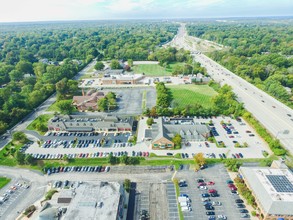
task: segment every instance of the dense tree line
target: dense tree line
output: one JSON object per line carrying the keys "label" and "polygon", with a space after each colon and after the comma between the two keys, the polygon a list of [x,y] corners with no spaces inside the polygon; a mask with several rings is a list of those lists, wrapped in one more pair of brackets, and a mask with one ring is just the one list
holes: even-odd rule
{"label": "dense tree line", "polygon": [[290,106],[293,107],[293,98],[291,91],[287,91],[286,86],[292,91],[293,85],[293,34],[293,30],[292,23],[270,22],[259,23],[259,22],[240,23],[203,23],[195,25],[187,25],[188,33],[194,36],[217,42],[227,47],[222,50],[210,53],[209,56],[243,78]]}
{"label": "dense tree line", "polygon": [[99,60],[104,59],[123,59],[146,60],[151,52],[155,51],[157,46],[172,39],[177,30],[178,25],[158,22],[144,22],[140,23],[128,22],[122,22],[118,23],[110,22],[58,22],[54,23],[42,23],[4,24],[0,26],[0,106],[0,133],[3,133],[9,127],[17,122],[31,111],[55,91],[57,82],[62,81],[57,84],[58,98],[63,99],[71,97],[76,86],[70,79],[83,67],[95,57]]}

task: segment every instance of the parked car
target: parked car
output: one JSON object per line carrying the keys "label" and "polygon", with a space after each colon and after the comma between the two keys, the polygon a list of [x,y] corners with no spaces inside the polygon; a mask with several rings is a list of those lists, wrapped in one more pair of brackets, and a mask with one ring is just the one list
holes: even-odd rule
{"label": "parked car", "polygon": [[245,202],[241,199],[237,199],[236,198],[235,203],[243,203]]}
{"label": "parked car", "polygon": [[205,215],[215,215],[215,212],[209,211],[205,213],[207,214]]}
{"label": "parked car", "polygon": [[212,181],[209,181],[208,183],[207,181],[207,185],[214,185],[216,183]]}
{"label": "parked car", "polygon": [[210,195],[206,193],[200,195],[204,198],[207,197],[210,197]]}

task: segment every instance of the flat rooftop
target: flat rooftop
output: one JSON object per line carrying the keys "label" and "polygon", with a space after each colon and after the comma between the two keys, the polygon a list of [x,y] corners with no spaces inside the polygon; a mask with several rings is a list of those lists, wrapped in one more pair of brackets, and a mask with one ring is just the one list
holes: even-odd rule
{"label": "flat rooftop", "polygon": [[116,220],[117,218],[118,209],[120,198],[120,189],[121,187],[119,183],[115,182],[95,182],[94,184],[86,183],[82,184],[75,190],[76,194],[69,205],[66,213],[63,219],[66,220],[70,220],[74,219],[79,220],[85,220],[83,219],[92,220],[96,219],[103,220]]}
{"label": "flat rooftop", "polygon": [[253,169],[257,177],[267,192],[272,195],[272,199],[276,201],[281,201],[279,200],[288,201],[292,201],[293,203],[293,175],[289,170],[285,169],[272,169],[266,168],[268,169]]}
{"label": "flat rooftop", "polygon": [[293,176],[292,172],[288,169],[265,168],[263,167],[240,167],[240,172],[243,176],[246,182],[252,190],[254,194],[257,198],[262,207],[268,214],[279,215],[293,215]]}

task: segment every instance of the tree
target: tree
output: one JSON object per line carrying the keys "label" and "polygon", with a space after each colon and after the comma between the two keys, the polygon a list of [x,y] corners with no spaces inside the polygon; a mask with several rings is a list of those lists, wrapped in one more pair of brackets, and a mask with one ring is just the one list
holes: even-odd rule
{"label": "tree", "polygon": [[176,135],[172,138],[172,142],[174,143],[175,148],[181,149],[179,148],[181,148],[182,138],[180,134],[174,134]]}
{"label": "tree", "polygon": [[242,164],[243,163],[234,159],[229,159],[225,161],[225,165],[228,169],[229,170],[233,172],[237,172],[239,168]]}
{"label": "tree", "polygon": [[23,73],[18,70],[12,70],[9,74],[9,76],[12,82],[13,81],[20,81],[22,80],[24,76]]}
{"label": "tree", "polygon": [[70,114],[74,111],[74,107],[72,105],[71,100],[60,100],[56,105],[59,110],[62,114]]}
{"label": "tree", "polygon": [[114,155],[110,153],[108,156],[107,161],[109,163],[112,165],[119,163],[119,162],[118,158],[113,156]]}
{"label": "tree", "polygon": [[104,66],[103,62],[99,61],[95,64],[94,68],[97,70],[101,70],[104,69],[105,65]]}
{"label": "tree", "polygon": [[29,165],[34,165],[36,161],[35,160],[35,159],[32,155],[28,154],[25,156],[25,163]]}
{"label": "tree", "polygon": [[20,131],[14,132],[12,137],[14,138],[12,140],[16,142],[25,143],[28,141],[27,137],[23,132]]}
{"label": "tree", "polygon": [[206,163],[205,158],[203,153],[197,153],[194,157],[194,159],[195,163],[199,165],[200,166],[204,165]]}
{"label": "tree", "polygon": [[121,68],[120,64],[118,60],[112,60],[110,64],[111,69],[121,69]]}
{"label": "tree", "polygon": [[154,123],[154,119],[152,118],[148,118],[146,122],[148,126],[150,126]]}
{"label": "tree", "polygon": [[32,64],[31,62],[22,60],[23,61],[19,61],[16,66],[16,69],[22,73],[25,74],[32,74],[34,73]]}
{"label": "tree", "polygon": [[131,181],[129,179],[125,179],[123,184],[125,191],[129,193],[131,188]]}
{"label": "tree", "polygon": [[128,59],[128,61],[127,62],[129,67],[133,67],[133,60],[132,59]]}
{"label": "tree", "polygon": [[19,151],[17,151],[16,156],[16,160],[18,164],[23,165],[25,162],[25,154]]}

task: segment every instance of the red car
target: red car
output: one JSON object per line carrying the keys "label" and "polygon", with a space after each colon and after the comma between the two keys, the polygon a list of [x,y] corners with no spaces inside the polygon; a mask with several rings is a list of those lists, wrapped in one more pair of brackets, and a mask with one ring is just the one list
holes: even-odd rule
{"label": "red car", "polygon": [[212,181],[209,181],[208,183],[207,181],[207,185],[214,185],[216,183]]}
{"label": "red car", "polygon": [[208,192],[211,193],[216,193],[218,192],[214,189],[209,189]]}
{"label": "red car", "polygon": [[149,152],[146,152],[146,157],[150,156],[149,155]]}

